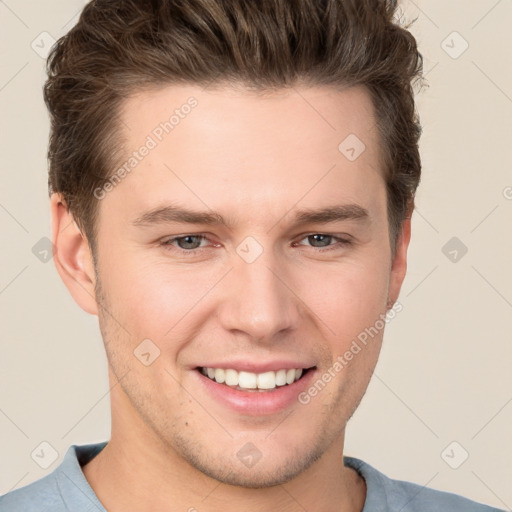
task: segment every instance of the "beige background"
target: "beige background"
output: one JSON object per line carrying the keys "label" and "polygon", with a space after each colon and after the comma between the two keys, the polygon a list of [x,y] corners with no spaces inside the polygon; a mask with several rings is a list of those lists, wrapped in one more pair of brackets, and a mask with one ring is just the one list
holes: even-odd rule
{"label": "beige background", "polygon": [[[423,178],[419,189],[409,259],[409,268],[400,299],[404,309],[387,328],[382,354],[366,396],[347,428],[346,454],[361,458],[392,477],[462,494],[473,499],[510,510],[512,506],[512,337],[511,333],[512,305],[512,61],[511,0],[431,0],[403,3],[406,19],[418,18],[412,29],[424,54],[429,86],[418,95],[418,105],[424,128],[422,140]],[[71,299],[51,261],[43,264],[31,250],[42,237],[51,237],[46,168],[48,121],[40,90],[45,77],[43,57],[50,36],[59,38],[75,23],[83,2],[58,0],[33,1],[0,0],[1,73],[0,78],[2,186],[0,192],[0,219],[2,242],[0,274],[1,341],[0,364],[0,494],[29,483],[54,469],[70,444],[83,444],[108,439],[110,430],[109,402],[106,360],[96,318],[85,314]],[[59,457],[48,469],[39,468],[30,455],[45,440],[58,452]],[[454,236],[469,249],[453,263],[441,249]],[[450,467],[461,462],[464,449],[470,456],[457,470]]]}

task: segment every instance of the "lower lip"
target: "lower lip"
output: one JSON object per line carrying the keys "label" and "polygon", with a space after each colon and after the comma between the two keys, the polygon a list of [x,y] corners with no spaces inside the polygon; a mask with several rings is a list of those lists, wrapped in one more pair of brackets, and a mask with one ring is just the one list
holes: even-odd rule
{"label": "lower lip", "polygon": [[194,372],[198,377],[201,384],[211,396],[223,405],[239,413],[249,415],[258,416],[274,414],[283,410],[298,402],[298,395],[306,390],[310,385],[316,373],[316,368],[308,370],[303,377],[291,384],[274,388],[273,390],[263,391],[241,391],[228,386],[224,384],[220,384],[206,376],[196,369]]}

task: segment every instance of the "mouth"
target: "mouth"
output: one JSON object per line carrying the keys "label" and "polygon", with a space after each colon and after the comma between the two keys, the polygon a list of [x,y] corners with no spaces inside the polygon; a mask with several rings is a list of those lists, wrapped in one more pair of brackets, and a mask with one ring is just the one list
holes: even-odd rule
{"label": "mouth", "polygon": [[234,369],[226,368],[197,367],[196,370],[209,379],[217,383],[239,391],[250,392],[270,392],[289,386],[302,379],[311,371],[316,370],[316,365],[308,368],[285,368],[274,371],[268,371],[260,373],[256,373],[244,371],[238,371]]}

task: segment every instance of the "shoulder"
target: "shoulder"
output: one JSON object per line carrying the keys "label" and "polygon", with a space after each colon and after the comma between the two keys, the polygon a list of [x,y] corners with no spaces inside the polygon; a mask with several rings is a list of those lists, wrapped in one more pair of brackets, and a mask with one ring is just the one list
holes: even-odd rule
{"label": "shoulder", "polygon": [[81,465],[98,454],[107,443],[100,443],[80,446],[72,445],[68,450],[59,466],[50,473],[42,478],[16,490],[11,491],[0,497],[0,512],[12,512],[16,511],[31,512],[68,512],[72,510],[95,511],[104,510],[91,489],[81,470]]}
{"label": "shoulder", "polygon": [[54,471],[44,477],[21,488],[12,491],[0,497],[0,512],[11,512],[17,510],[26,512],[37,511],[46,511],[65,512],[67,510],[60,494],[56,472]]}
{"label": "shoulder", "polygon": [[476,502],[457,494],[437,490],[410,482],[390,478],[362,460],[352,457],[344,457],[345,465],[353,468],[365,479],[367,486],[367,498],[362,512],[416,512],[420,510],[424,512],[459,512],[500,512],[500,509]]}

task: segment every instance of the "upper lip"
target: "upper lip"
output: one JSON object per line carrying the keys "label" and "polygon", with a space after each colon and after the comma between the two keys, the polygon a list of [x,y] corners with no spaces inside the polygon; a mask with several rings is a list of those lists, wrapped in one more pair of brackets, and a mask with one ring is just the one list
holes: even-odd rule
{"label": "upper lip", "polygon": [[270,371],[277,371],[283,369],[307,369],[316,366],[311,363],[286,360],[276,360],[264,362],[259,362],[244,360],[233,360],[231,361],[215,361],[197,365],[197,367],[228,369],[233,369],[239,372],[244,371],[258,374]]}

